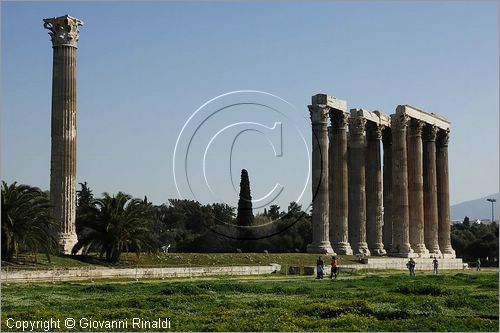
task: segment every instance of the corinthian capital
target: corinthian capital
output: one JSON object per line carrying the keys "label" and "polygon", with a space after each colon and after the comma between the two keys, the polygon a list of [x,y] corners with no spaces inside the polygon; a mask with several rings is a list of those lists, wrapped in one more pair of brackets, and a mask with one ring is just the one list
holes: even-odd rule
{"label": "corinthian capital", "polygon": [[437,143],[441,146],[448,146],[449,141],[449,137],[450,129],[445,130],[441,129],[440,129],[437,135]]}
{"label": "corinthian capital", "polygon": [[349,118],[349,129],[351,134],[354,135],[363,135],[365,128],[366,123],[366,119],[362,117],[358,116],[353,117]]}
{"label": "corinthian capital", "polygon": [[382,133],[385,126],[381,125],[382,124],[377,124],[373,122],[368,122],[367,126],[366,124],[366,129],[367,139],[371,141],[376,141],[381,140],[382,136]]}
{"label": "corinthian capital", "polygon": [[318,105],[314,104],[312,105],[308,105],[311,121],[313,125],[318,124],[327,124],[329,115],[330,107],[329,107],[325,105]]}
{"label": "corinthian capital", "polygon": [[350,117],[349,113],[337,110],[331,110],[330,113],[330,117],[333,129],[347,129],[347,128],[349,121],[349,117]]}
{"label": "corinthian capital", "polygon": [[437,131],[437,127],[434,125],[427,124],[424,128],[423,133],[423,140],[427,142],[435,142],[436,140]]}
{"label": "corinthian capital", "polygon": [[410,127],[410,135],[414,137],[419,137],[422,135],[422,131],[424,124],[424,122],[420,120],[416,119],[411,119],[409,129]]}
{"label": "corinthian capital", "polygon": [[49,18],[43,19],[44,23],[44,28],[50,30],[49,34],[51,37],[53,47],[62,46],[66,46],[77,47],[77,43],[79,38],[79,31],[78,26],[83,26],[83,22],[80,20],[67,15],[59,17]]}
{"label": "corinthian capital", "polygon": [[382,133],[382,138],[383,146],[386,147],[390,147],[392,144],[392,135],[391,128],[389,127],[385,127]]}
{"label": "corinthian capital", "polygon": [[406,130],[407,127],[409,122],[410,117],[407,114],[403,113],[398,113],[391,115],[391,128],[394,130]]}

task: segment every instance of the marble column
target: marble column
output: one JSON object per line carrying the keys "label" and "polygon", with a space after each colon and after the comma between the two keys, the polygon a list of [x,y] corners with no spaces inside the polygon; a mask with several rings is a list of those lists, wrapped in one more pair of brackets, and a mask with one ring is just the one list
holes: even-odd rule
{"label": "marble column", "polygon": [[348,168],[347,133],[349,114],[341,110],[332,109],[330,112],[331,125],[331,135],[329,155],[329,176],[330,222],[330,238],[333,249],[336,253],[350,256],[353,252],[349,243],[348,236]]}
{"label": "marble column", "polygon": [[393,256],[406,257],[414,256],[409,241],[409,216],[408,193],[407,153],[406,140],[406,135],[409,118],[398,106],[396,114],[391,115],[391,125],[393,145],[392,146],[392,155],[393,159],[392,166],[392,186],[393,226],[393,242],[391,250]]}
{"label": "marble column", "polygon": [[441,256],[438,240],[438,204],[437,193],[436,158],[436,140],[437,128],[436,126],[427,124],[423,130],[423,172],[424,194],[424,236],[425,244],[431,255]]}
{"label": "marble column", "polygon": [[382,229],[383,227],[382,206],[382,185],[380,143],[384,126],[369,121],[366,126],[366,163],[365,167],[366,177],[366,230],[368,247],[372,255],[386,255],[386,250],[384,249]]}
{"label": "marble column", "polygon": [[384,246],[387,252],[391,252],[393,230],[392,232],[392,228],[392,155],[392,133],[390,127],[386,127],[383,131],[382,135],[383,151],[383,224],[383,238]]}
{"label": "marble column", "polygon": [[444,258],[455,258],[456,256],[451,244],[450,231],[451,223],[450,212],[449,189],[448,149],[449,135],[449,129],[447,130],[440,129],[437,135],[436,148],[436,165],[437,185],[438,207],[438,240],[441,251]]}
{"label": "marble column", "polygon": [[348,212],[349,236],[349,240],[354,253],[363,253],[366,255],[370,255],[366,238],[366,208],[365,185],[365,138],[364,134],[366,121],[364,118],[351,113],[351,117],[349,121],[350,138],[349,159],[349,207]]}
{"label": "marble column", "polygon": [[429,257],[429,252],[425,246],[424,235],[424,206],[423,183],[423,165],[422,157],[423,153],[422,146],[422,129],[424,124],[421,120],[415,119],[411,119],[409,126],[408,137],[408,176],[409,198],[409,207],[410,241],[411,246],[415,253],[424,258]]}
{"label": "marble column", "polygon": [[334,253],[329,240],[329,211],[328,188],[328,132],[327,128],[330,108],[325,105],[320,105],[314,104],[308,106],[310,114],[312,126],[312,222],[313,236],[312,243],[307,246],[307,252],[316,253]]}
{"label": "marble column", "polygon": [[61,17],[44,19],[44,28],[49,29],[53,47],[52,107],[51,130],[51,165],[50,188],[50,198],[54,206],[53,215],[59,224],[58,241],[61,253],[69,254],[77,241],[75,226],[76,212],[76,52],[79,35],[78,26],[84,25],[81,20],[66,15]]}

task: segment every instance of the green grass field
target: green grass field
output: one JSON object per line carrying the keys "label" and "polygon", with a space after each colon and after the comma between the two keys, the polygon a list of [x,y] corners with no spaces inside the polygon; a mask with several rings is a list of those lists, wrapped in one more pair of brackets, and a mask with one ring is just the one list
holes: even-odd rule
{"label": "green grass field", "polygon": [[[341,275],[338,280],[316,280],[310,277],[274,275],[256,277],[176,279],[138,282],[122,281],[103,281],[94,283],[14,284],[2,286],[2,331],[11,330],[6,325],[6,320],[11,317],[17,320],[63,319],[70,317],[78,320],[83,317],[99,321],[128,319],[130,326],[126,329],[121,328],[116,330],[142,331],[131,327],[131,319],[138,316],[151,321],[159,317],[170,317],[171,331],[498,331],[499,326],[498,287],[499,280],[498,271],[465,272],[443,272],[438,276],[419,274],[414,278],[402,273],[395,273]],[[84,331],[88,330],[77,326],[74,330]],[[93,331],[108,331],[94,328]]]}

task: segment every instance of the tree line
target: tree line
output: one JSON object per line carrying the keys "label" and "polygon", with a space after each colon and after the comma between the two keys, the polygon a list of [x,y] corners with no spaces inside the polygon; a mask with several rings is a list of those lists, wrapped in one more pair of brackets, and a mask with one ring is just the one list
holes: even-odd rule
{"label": "tree line", "polygon": [[[79,184],[81,188],[77,192],[76,227],[78,242],[73,249],[73,253],[96,254],[111,262],[119,261],[122,252],[157,252],[162,246],[170,245],[170,251],[183,252],[306,252],[306,247],[312,240],[311,216],[297,203],[291,202],[285,210],[276,205],[271,205],[261,213],[253,216],[248,180],[242,173],[242,183],[240,187],[240,203],[237,209],[224,203],[202,204],[194,200],[171,199],[160,205],[154,205],[145,197],[140,200],[122,192],[112,195],[105,192],[97,199],[86,182]],[[23,252],[56,254],[58,250],[56,233],[57,224],[51,214],[52,207],[48,193],[32,186],[14,183],[9,185],[2,181],[1,196],[1,226],[2,260],[10,260]],[[471,262],[480,257],[483,265],[498,265],[498,241],[499,229],[497,223],[485,224],[471,223],[467,217],[462,224],[451,225],[451,240],[458,257]]]}
{"label": "tree line", "polygon": [[[224,203],[204,204],[192,200],[178,199],[171,199],[160,205],[153,205],[147,198],[139,199],[122,192],[112,195],[105,192],[97,199],[88,184],[84,182],[79,184],[80,188],[77,192],[76,227],[78,242],[73,249],[74,254],[96,254],[111,262],[117,262],[123,252],[155,252],[168,243],[172,252],[304,252],[312,234],[310,216],[295,202],[290,203],[287,211],[282,211],[278,205],[271,205],[264,213],[253,216],[251,208],[243,209],[245,214],[237,214],[237,209]],[[48,193],[34,187],[15,183],[8,185],[2,181],[2,260],[12,259],[22,252],[44,252],[48,255],[57,253],[57,225],[51,214],[51,206]],[[242,218],[247,214],[247,219]]]}

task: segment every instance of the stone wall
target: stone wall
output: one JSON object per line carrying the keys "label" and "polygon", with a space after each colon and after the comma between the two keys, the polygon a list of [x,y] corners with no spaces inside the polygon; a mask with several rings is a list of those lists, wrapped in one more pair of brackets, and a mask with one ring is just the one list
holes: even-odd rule
{"label": "stone wall", "polygon": [[33,270],[18,270],[14,271],[4,270],[1,271],[1,283],[12,282],[55,281],[89,280],[111,278],[131,278],[138,279],[147,278],[162,279],[160,278],[207,276],[227,275],[232,276],[269,274],[281,271],[281,265],[277,264],[273,264],[266,266],[238,266],[216,267],[176,267],[154,268],[97,268],[93,267],[73,269]]}

